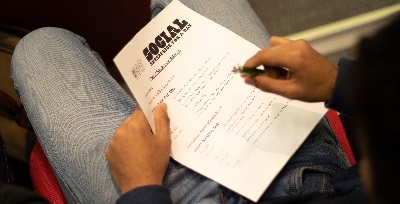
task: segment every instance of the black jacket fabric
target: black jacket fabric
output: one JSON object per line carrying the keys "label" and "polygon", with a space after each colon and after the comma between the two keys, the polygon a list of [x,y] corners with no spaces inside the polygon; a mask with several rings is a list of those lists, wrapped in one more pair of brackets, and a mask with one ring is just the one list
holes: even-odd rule
{"label": "black jacket fabric", "polygon": [[5,183],[0,183],[0,203],[3,204],[48,204],[49,202],[45,199],[36,193],[30,190],[25,188],[12,185]]}

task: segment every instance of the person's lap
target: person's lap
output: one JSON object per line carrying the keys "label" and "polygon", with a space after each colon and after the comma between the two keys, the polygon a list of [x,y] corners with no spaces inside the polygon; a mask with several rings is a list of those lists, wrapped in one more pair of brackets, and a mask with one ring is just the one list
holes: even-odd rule
{"label": "person's lap", "polygon": [[[16,49],[12,60],[12,76],[17,90],[45,152],[54,170],[65,195],[71,203],[114,203],[120,194],[112,179],[108,164],[105,158],[104,151],[115,130],[123,120],[131,114],[136,107],[136,103],[109,74],[100,57],[88,47],[84,39],[66,30],[54,28],[43,28],[29,34],[21,40]],[[324,118],[267,191],[265,196],[273,197],[306,192],[313,190],[324,191],[331,191],[325,177],[340,168],[348,166],[342,152],[335,139],[332,131]],[[210,1],[182,0],[181,2],[203,15],[225,26],[244,38],[263,48],[268,46],[268,33],[256,17],[247,1],[230,1],[226,0]],[[173,201],[181,203],[207,203],[220,202],[221,192],[228,201],[238,203],[246,200],[216,183],[176,163],[171,161],[165,180],[164,185],[170,189]],[[154,14],[169,2],[153,1]],[[309,187],[305,182],[318,183]],[[290,184],[296,183],[296,193]]]}

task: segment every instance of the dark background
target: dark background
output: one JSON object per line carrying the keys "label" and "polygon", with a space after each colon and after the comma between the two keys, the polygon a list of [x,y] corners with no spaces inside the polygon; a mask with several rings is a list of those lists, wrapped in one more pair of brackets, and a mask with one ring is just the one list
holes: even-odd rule
{"label": "dark background", "polygon": [[4,24],[18,26],[30,30],[48,26],[65,28],[78,34],[86,38],[92,49],[100,53],[107,65],[113,64],[112,60],[123,47],[150,19],[150,0],[124,0],[112,1],[90,0],[59,0],[55,1],[45,0],[29,1],[7,0],[1,0],[0,7],[0,24]]}

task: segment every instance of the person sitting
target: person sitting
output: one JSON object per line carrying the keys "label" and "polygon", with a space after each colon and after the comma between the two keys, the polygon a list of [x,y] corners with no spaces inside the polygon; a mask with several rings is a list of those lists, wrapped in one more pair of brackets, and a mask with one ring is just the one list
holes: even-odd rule
{"label": "person sitting", "polygon": [[[247,199],[211,180],[189,169],[169,157],[171,144],[167,104],[161,103],[155,110],[156,135],[153,134],[142,111],[135,101],[109,74],[100,56],[90,48],[84,38],[70,31],[59,28],[45,27],[31,32],[18,43],[12,59],[12,78],[39,140],[53,168],[65,196],[69,203],[213,203],[251,203]],[[246,0],[231,1],[221,0],[210,1],[180,0],[188,7],[224,26],[260,47],[265,48],[247,61],[246,65],[265,65],[268,77],[245,78],[245,82],[263,90],[274,93],[293,99],[311,102],[325,101],[327,107],[340,111],[353,110],[353,106],[347,104],[346,86],[353,83],[348,80],[347,72],[352,73],[350,63],[344,60],[339,63],[339,69],[312,48],[304,40],[292,41],[278,37],[271,38]],[[296,203],[337,201],[341,203],[355,199],[367,202],[368,199],[358,178],[357,171],[358,165],[351,167],[325,116],[318,124],[263,195],[258,203]],[[171,1],[159,1],[153,0],[152,5],[154,16]],[[368,194],[373,198],[382,198],[379,190],[365,184]],[[366,165],[374,170],[376,160],[366,160]],[[362,109],[355,109],[355,118],[362,118]],[[366,178],[378,178],[373,170]],[[284,67],[289,70],[276,69],[271,67]],[[384,198],[393,201],[392,197]],[[354,88],[354,92],[362,90]]]}

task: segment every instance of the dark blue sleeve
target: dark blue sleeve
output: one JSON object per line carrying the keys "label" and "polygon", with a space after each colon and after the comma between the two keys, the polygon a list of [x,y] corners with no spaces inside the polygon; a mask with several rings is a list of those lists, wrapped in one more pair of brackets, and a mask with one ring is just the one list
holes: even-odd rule
{"label": "dark blue sleeve", "polygon": [[348,104],[349,96],[349,92],[348,85],[350,80],[348,74],[354,61],[343,58],[342,57],[339,61],[338,66],[338,73],[335,85],[332,94],[331,98],[329,101],[325,102],[325,107],[331,109],[333,109],[337,111],[342,114],[348,115],[352,115],[352,111],[350,109]]}
{"label": "dark blue sleeve", "polygon": [[122,195],[116,202],[116,204],[126,204],[130,203],[141,204],[155,204],[153,203],[162,204],[172,204],[172,200],[171,199],[169,190],[164,187],[156,185],[151,185],[149,186],[145,186],[137,188],[134,189]]}

